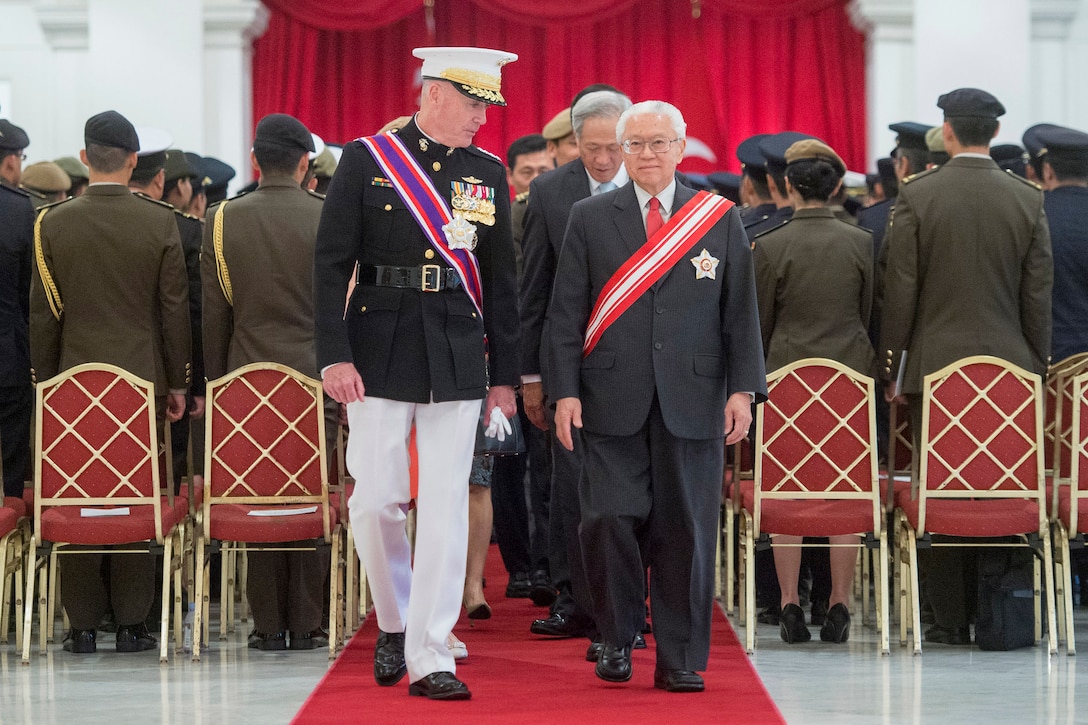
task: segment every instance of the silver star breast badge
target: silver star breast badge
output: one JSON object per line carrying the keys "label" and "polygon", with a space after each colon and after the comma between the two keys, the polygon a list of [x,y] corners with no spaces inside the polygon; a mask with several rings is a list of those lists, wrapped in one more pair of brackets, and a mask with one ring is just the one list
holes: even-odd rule
{"label": "silver star breast badge", "polygon": [[710,255],[708,251],[704,248],[699,255],[690,259],[696,271],[696,280],[707,278],[712,280],[716,279],[716,269],[720,260]]}

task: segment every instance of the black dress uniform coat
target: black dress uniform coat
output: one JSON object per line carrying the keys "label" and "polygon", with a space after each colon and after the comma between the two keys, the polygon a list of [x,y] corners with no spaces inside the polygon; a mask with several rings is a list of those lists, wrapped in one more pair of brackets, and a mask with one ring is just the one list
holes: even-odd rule
{"label": "black dress uniform coat", "polygon": [[484,337],[486,331],[491,385],[518,385],[519,377],[517,353],[518,325],[514,252],[511,237],[510,209],[504,163],[478,147],[450,148],[424,137],[414,120],[397,132],[439,193],[450,200],[453,182],[474,183],[494,189],[495,225],[475,222],[479,241],[474,253],[479,262],[483,291],[483,321],[463,288],[432,293],[409,289],[363,285],[353,286],[345,314],[344,300],[355,264],[415,267],[430,264],[446,267],[366,147],[359,140],[347,145],[330,186],[320,224],[315,255],[315,278],[338,281],[315,289],[317,361],[319,368],[352,360],[359,371],[368,396],[417,403],[483,399],[488,381]]}
{"label": "black dress uniform coat", "polygon": [[1071,186],[1057,188],[1047,192],[1044,203],[1050,231],[1054,261],[1052,362],[1057,362],[1077,353],[1088,351],[1088,188]]}
{"label": "black dress uniform coat", "polygon": [[22,496],[29,458],[29,440],[33,397],[28,330],[34,208],[27,193],[0,183],[0,444],[2,451],[5,496]]}

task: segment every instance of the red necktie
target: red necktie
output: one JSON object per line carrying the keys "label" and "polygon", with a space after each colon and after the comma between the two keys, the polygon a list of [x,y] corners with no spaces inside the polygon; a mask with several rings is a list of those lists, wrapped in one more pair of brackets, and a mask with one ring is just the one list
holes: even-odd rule
{"label": "red necktie", "polygon": [[647,239],[652,238],[663,225],[663,220],[660,211],[660,200],[656,197],[652,197],[649,201],[649,209],[646,221]]}

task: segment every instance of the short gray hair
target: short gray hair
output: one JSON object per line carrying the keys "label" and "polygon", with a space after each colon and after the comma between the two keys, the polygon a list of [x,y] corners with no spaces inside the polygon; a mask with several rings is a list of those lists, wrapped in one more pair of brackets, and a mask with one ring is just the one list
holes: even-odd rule
{"label": "short gray hair", "polygon": [[633,117],[643,115],[654,115],[663,116],[669,120],[675,133],[680,140],[686,138],[686,123],[680,111],[673,105],[663,101],[651,100],[637,103],[622,113],[617,123],[616,132],[618,142],[622,141],[625,128],[628,120]]}
{"label": "short gray hair", "polygon": [[576,137],[580,138],[584,121],[590,118],[614,118],[619,117],[625,112],[632,107],[632,103],[628,97],[621,93],[610,91],[596,91],[585,95],[576,103],[571,112],[573,129]]}

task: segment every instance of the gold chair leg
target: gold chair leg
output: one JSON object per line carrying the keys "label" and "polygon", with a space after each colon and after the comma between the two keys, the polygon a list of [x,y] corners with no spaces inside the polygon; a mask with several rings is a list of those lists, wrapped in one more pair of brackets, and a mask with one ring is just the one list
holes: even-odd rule
{"label": "gold chair leg", "polygon": [[357,628],[359,619],[358,610],[360,606],[358,586],[356,575],[356,558],[350,524],[344,527],[344,547],[343,556],[345,568],[345,624],[347,632],[354,632]]}
{"label": "gold chair leg", "polygon": [[160,664],[168,663],[168,649],[169,617],[171,600],[170,595],[171,581],[170,572],[173,549],[174,533],[170,532],[164,538],[163,546],[161,603],[160,624]]}
{"label": "gold chair leg", "polygon": [[27,568],[26,577],[23,622],[22,661],[23,665],[29,665],[32,634],[32,624],[35,578],[38,562],[36,556],[36,546],[37,540],[36,535],[32,535],[30,541],[28,552],[31,562]]}
{"label": "gold chair leg", "polygon": [[1059,523],[1057,527],[1058,544],[1055,550],[1056,564],[1056,569],[1058,568],[1057,559],[1061,560],[1061,574],[1058,585],[1061,589],[1060,604],[1062,611],[1058,618],[1058,622],[1063,631],[1059,635],[1059,640],[1064,639],[1066,643],[1068,656],[1076,655],[1075,642],[1075,633],[1073,619],[1073,604],[1072,579],[1070,559],[1069,538],[1064,526]]}
{"label": "gold chair leg", "polygon": [[727,614],[735,614],[737,593],[736,568],[737,546],[735,518],[736,514],[733,507],[732,501],[726,501],[725,528],[725,569],[726,584],[725,601],[726,605],[725,610]]}
{"label": "gold chair leg", "polygon": [[888,538],[886,530],[881,530],[880,537],[877,564],[874,581],[874,586],[876,595],[877,623],[880,635],[881,651],[883,655],[890,655],[889,611],[888,592]]}
{"label": "gold chair leg", "polygon": [[1033,641],[1037,642],[1042,639],[1042,599],[1041,576],[1041,566],[1038,558],[1033,556],[1033,604],[1034,630]]}
{"label": "gold chair leg", "polygon": [[191,660],[199,663],[202,643],[208,640],[204,628],[208,613],[207,601],[208,597],[207,586],[208,581],[204,574],[204,540],[202,535],[194,538],[194,560],[195,590],[193,594],[193,599],[195,603],[191,642],[192,649]]}
{"label": "gold chair leg", "polygon": [[[59,600],[60,578],[61,574],[58,560],[57,548],[53,547],[50,552],[48,575],[49,584],[47,610],[48,616],[47,620],[46,643],[54,643],[55,639],[56,604]],[[66,632],[68,628],[67,612],[62,612],[63,622],[62,630]]]}
{"label": "gold chair leg", "polygon": [[0,617],[3,621],[0,625],[0,643],[7,644],[9,635],[9,599],[12,582],[10,575],[15,573],[9,560],[11,552],[10,545],[13,538],[17,535],[15,530],[0,539],[0,579],[3,583],[0,587]]}
{"label": "gold chair leg", "polygon": [[756,621],[755,602],[755,567],[754,523],[747,511],[742,511],[742,532],[744,539],[744,547],[745,609],[746,648],[747,654],[754,654]]}
{"label": "gold chair leg", "polygon": [[[186,546],[186,535],[183,529],[179,529],[175,543],[174,560],[172,568],[174,596],[174,627],[175,651],[180,650],[183,645],[183,579],[183,574],[186,564],[190,559]],[[193,589],[188,589],[189,596],[193,596]]]}
{"label": "gold chair leg", "polygon": [[236,558],[233,543],[222,542],[221,549],[221,570],[220,627],[219,640],[224,642],[228,637],[228,632],[233,632],[234,571]]}
{"label": "gold chair leg", "polygon": [[1042,537],[1043,541],[1044,557],[1043,565],[1046,582],[1046,609],[1048,629],[1047,633],[1048,645],[1048,653],[1052,655],[1057,653],[1058,646],[1056,628],[1055,585],[1053,551],[1049,532],[1044,531]]}
{"label": "gold chair leg", "polygon": [[915,532],[908,527],[907,535],[908,539],[911,595],[909,604],[910,608],[914,642],[914,655],[920,655],[922,651],[921,643],[922,635],[920,620],[920,593],[918,581],[918,563],[917,548]]}
{"label": "gold chair leg", "polygon": [[[236,578],[238,594],[238,599],[239,621],[244,624],[247,624],[249,620],[248,613],[248,590],[247,586],[248,578],[248,552],[245,544],[241,544],[240,554],[238,558],[238,567],[236,571]],[[232,610],[232,632],[234,628],[233,624],[234,620]]]}
{"label": "gold chair leg", "polygon": [[340,570],[340,550],[341,532],[338,528],[333,534],[331,547],[330,580],[329,655],[330,660],[335,659],[340,643],[339,637],[340,633],[340,625],[343,609],[343,599],[339,587],[341,579]]}

